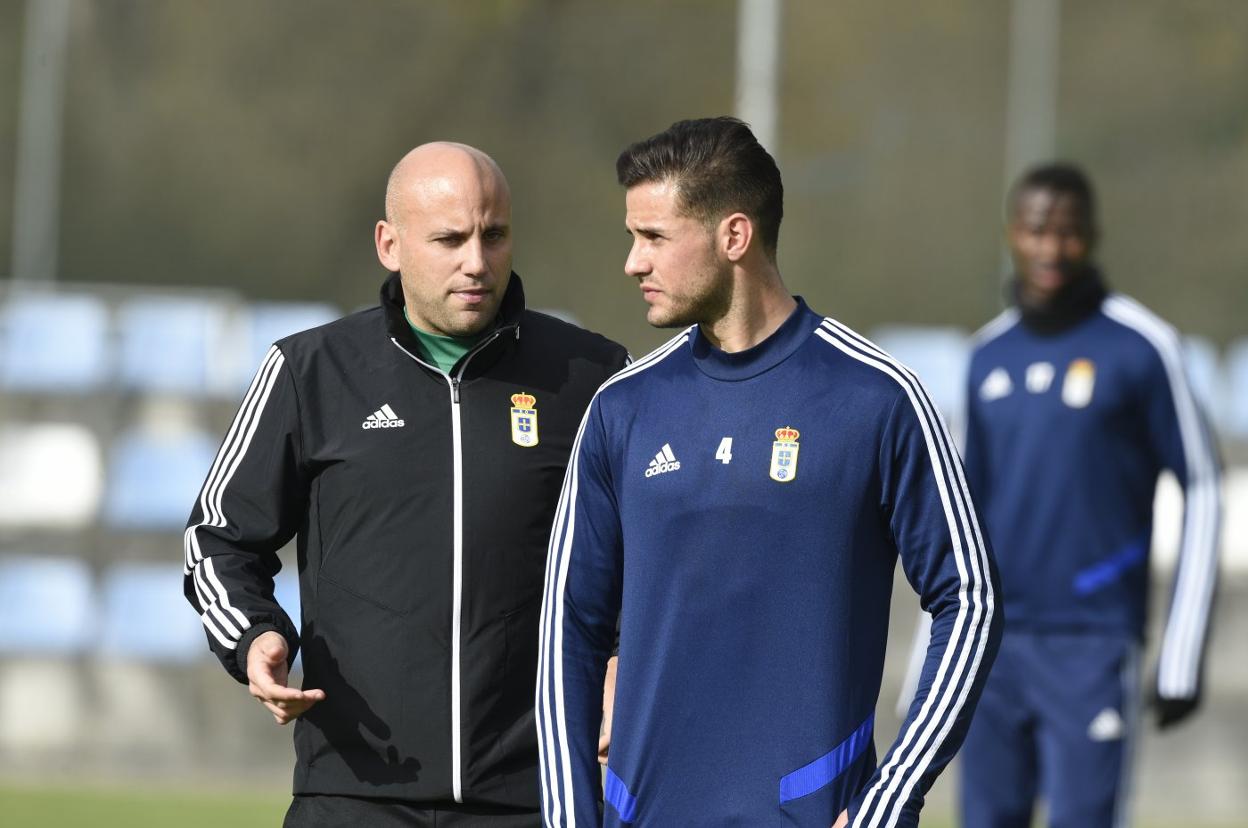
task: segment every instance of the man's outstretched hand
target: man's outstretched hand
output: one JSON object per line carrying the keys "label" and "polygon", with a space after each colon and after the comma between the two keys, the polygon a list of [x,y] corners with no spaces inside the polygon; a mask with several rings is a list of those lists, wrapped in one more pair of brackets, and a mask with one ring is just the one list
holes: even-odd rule
{"label": "man's outstretched hand", "polygon": [[278,724],[285,725],[307,711],[311,706],[325,698],[325,692],[319,689],[303,690],[287,687],[289,647],[284,637],[277,632],[267,631],[256,637],[251,643],[247,657],[247,673],[251,695],[261,701],[272,714]]}

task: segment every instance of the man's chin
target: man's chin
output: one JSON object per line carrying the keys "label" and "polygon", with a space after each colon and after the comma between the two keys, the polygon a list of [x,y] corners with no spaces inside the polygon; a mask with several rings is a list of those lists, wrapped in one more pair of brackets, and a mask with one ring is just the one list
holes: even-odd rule
{"label": "man's chin", "polygon": [[687,319],[686,315],[667,309],[652,307],[647,311],[646,320],[653,327],[661,329],[683,328],[693,324],[693,320]]}

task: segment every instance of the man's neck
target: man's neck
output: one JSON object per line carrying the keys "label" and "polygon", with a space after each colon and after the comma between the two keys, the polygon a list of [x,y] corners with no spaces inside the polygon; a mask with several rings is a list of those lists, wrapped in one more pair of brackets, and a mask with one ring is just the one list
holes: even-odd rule
{"label": "man's neck", "polygon": [[1039,333],[1055,333],[1068,329],[1090,315],[1099,307],[1107,292],[1103,277],[1097,268],[1090,266],[1055,294],[1039,297],[1026,290],[1026,286],[1018,276],[1009,285],[1010,298],[1017,306],[1027,327]]}
{"label": "man's neck", "polygon": [[702,323],[699,328],[709,342],[720,350],[731,353],[747,350],[768,338],[786,321],[796,307],[796,302],[784,285],[779,272],[773,265],[763,270],[751,272],[739,268],[734,275],[733,293],[726,312],[716,320]]}

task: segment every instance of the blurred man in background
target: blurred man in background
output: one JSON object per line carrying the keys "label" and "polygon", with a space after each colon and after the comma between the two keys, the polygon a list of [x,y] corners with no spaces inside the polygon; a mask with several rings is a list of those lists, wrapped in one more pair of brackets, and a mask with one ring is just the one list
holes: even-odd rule
{"label": "blurred man in background", "polygon": [[[776,263],[784,191],[776,163],[740,120],[717,118],[683,122],[624,151],[617,163],[633,245],[624,270],[638,280],[651,325],[687,330],[610,380],[592,401],[572,459],[551,540],[544,611],[538,711],[547,825],[729,826],[916,825],[925,792],[959,745],[1001,633],[994,595],[995,571],[948,434],[917,379],[870,343],[788,293]],[[898,560],[935,621],[919,695],[891,751],[877,768],[872,725],[883,665],[893,575]],[[619,618],[619,660],[605,789],[596,762],[603,678]]]}
{"label": "blurred man in background", "polygon": [[1053,164],[1034,168],[1015,184],[1008,199],[1007,236],[1014,262],[1013,306],[981,331],[970,363],[966,472],[998,555],[1007,625],[1005,637],[962,751],[962,811],[967,828],[1027,828],[1037,794],[1046,800],[1051,825],[1084,828],[1122,824],[1137,721],[1139,654],[1146,621],[1154,491],[1160,471],[1170,469],[1184,488],[1186,503],[1178,571],[1151,695],[1159,726],[1169,727],[1190,715],[1200,700],[1203,654],[1217,575],[1219,465],[1209,430],[1185,377],[1180,339],[1171,327],[1130,298],[1110,292],[1092,258],[1098,235],[1094,194],[1086,175],[1073,165]]}
{"label": "blurred man in background", "polygon": [[[511,272],[510,191],[492,159],[467,145],[439,143],[417,147],[394,167],[374,237],[380,262],[393,273],[382,286],[380,306],[276,342],[261,367],[218,453],[185,532],[186,596],[202,617],[212,651],[282,725],[296,719],[294,794],[286,825],[529,826],[539,824],[538,765],[533,717],[541,579],[554,506],[576,430],[594,390],[628,360],[624,349],[606,339],[526,309],[520,279]],[[303,635],[273,598],[278,549],[297,534]],[[302,640],[306,690],[287,686],[288,672]]]}

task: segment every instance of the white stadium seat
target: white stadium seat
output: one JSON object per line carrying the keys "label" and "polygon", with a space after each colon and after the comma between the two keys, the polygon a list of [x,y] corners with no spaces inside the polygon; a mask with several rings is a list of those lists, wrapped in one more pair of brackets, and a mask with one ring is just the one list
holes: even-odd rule
{"label": "white stadium seat", "polygon": [[39,529],[82,529],[96,517],[101,497],[103,476],[101,450],[93,434],[83,426],[70,423],[12,424],[0,426],[0,492],[0,527]]}

